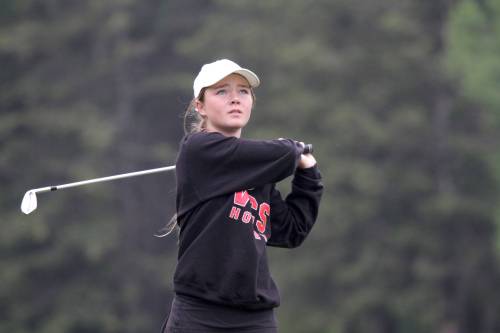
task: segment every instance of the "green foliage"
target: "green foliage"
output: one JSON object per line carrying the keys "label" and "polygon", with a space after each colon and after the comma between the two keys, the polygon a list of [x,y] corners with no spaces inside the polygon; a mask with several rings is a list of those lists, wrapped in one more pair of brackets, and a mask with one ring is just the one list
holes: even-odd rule
{"label": "green foliage", "polygon": [[[281,332],[389,333],[446,332],[490,332],[500,330],[498,292],[499,266],[494,249],[500,163],[490,160],[497,147],[485,143],[496,141],[499,122],[490,123],[497,101],[498,8],[494,0],[480,2],[492,10],[485,11],[465,0],[452,7],[449,1],[258,1],[146,1],[128,0],[72,2],[4,1],[0,6],[0,180],[4,193],[0,198],[3,231],[0,235],[0,332],[148,332],[158,330],[172,298],[171,282],[176,258],[176,236],[160,239],[152,237],[174,213],[175,185],[171,173],[40,195],[38,211],[23,217],[17,208],[26,189],[172,164],[182,132],[182,112],[190,100],[192,79],[203,63],[227,57],[255,70],[262,80],[252,120],[243,135],[256,138],[290,137],[314,143],[326,189],[318,223],[302,247],[291,251],[270,249],[272,270],[282,293],[283,303],[278,311]],[[290,187],[285,181],[280,187],[284,195]]]}
{"label": "green foliage", "polygon": [[448,61],[450,69],[457,75],[464,88],[464,92],[468,97],[491,110],[498,123],[500,115],[498,109],[500,105],[500,62],[499,58],[500,52],[500,3],[494,0],[478,1],[464,1],[460,2],[451,14],[449,28],[449,38]]}
{"label": "green foliage", "polygon": [[[22,193],[31,187],[38,187],[134,170],[172,162],[176,145],[168,146],[151,136],[159,133],[145,131],[161,111],[151,110],[151,106],[139,107],[162,82],[154,83],[135,80],[136,72],[147,71],[147,59],[140,59],[154,51],[155,42],[138,37],[141,33],[135,26],[147,27],[147,21],[135,19],[137,3],[119,1],[102,3],[98,1],[70,5],[56,2],[44,3],[28,1],[16,8],[15,18],[0,30],[0,46],[2,69],[1,118],[0,134],[2,138],[1,153],[2,187],[8,190],[1,200],[3,226],[2,247],[5,259],[2,263],[2,291],[0,331],[77,332],[128,332],[150,331],[159,326],[166,312],[170,293],[170,277],[175,263],[175,240],[161,242],[152,236],[173,213],[172,175],[134,182],[111,184],[39,196],[40,208],[31,216],[21,216],[18,209]],[[149,257],[163,255],[163,266]],[[141,209],[155,213],[155,218],[149,218]],[[153,191],[151,200],[141,194]],[[134,215],[128,211],[134,206],[139,208]],[[132,129],[144,131],[141,138]]]}
{"label": "green foliage", "polygon": [[[500,93],[500,3],[496,1],[461,1],[451,13],[448,31],[449,47],[447,51],[446,64],[450,71],[457,79],[463,89],[462,93],[479,106],[487,110],[485,121],[493,127],[492,131],[498,132],[498,126],[500,122]],[[488,157],[496,176],[496,184],[500,179],[500,154],[497,149]],[[500,209],[497,208],[496,214],[497,218],[497,224],[500,225]],[[493,141],[493,146],[499,141],[500,137],[497,133]],[[500,249],[500,236],[497,241],[497,248]]]}

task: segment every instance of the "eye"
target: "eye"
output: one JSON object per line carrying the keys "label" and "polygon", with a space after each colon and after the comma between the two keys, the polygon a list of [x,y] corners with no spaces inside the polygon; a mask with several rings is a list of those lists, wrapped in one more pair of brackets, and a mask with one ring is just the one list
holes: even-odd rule
{"label": "eye", "polygon": [[240,93],[245,94],[249,94],[250,92],[250,90],[248,89],[242,89],[241,88]]}
{"label": "eye", "polygon": [[220,89],[216,91],[216,95],[224,95],[226,93],[226,89]]}

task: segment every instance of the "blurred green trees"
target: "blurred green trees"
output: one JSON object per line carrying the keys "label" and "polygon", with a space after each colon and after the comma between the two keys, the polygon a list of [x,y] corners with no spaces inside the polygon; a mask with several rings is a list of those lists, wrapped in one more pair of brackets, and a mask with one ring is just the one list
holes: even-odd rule
{"label": "blurred green trees", "polygon": [[[500,178],[500,152],[496,147],[500,139],[498,128],[500,121],[500,10],[500,1],[488,0],[490,1],[461,1],[451,14],[448,29],[448,48],[447,65],[460,87],[460,93],[475,102],[477,108],[488,110],[485,114],[483,126],[489,129],[494,134],[490,142],[486,143],[482,142],[481,145],[486,144],[493,147],[491,154],[487,156],[495,172],[497,185]],[[497,204],[496,219],[500,225],[500,208]],[[496,245],[500,250],[500,237]]]}
{"label": "blurred green trees", "polygon": [[498,121],[499,113],[498,108],[500,104],[500,62],[498,58],[500,51],[500,41],[498,37],[500,33],[500,2],[492,0],[483,1],[463,1],[459,3],[451,14],[448,33],[448,54],[449,64],[452,70],[456,73],[457,79],[461,85],[463,94],[492,111],[491,115]]}
{"label": "blurred green trees", "polygon": [[[39,196],[39,210],[26,217],[18,209],[23,193],[30,188],[172,164],[182,132],[181,116],[190,99],[192,79],[203,63],[225,57],[256,70],[262,81],[251,123],[243,135],[255,138],[291,137],[314,143],[326,189],[318,223],[304,246],[291,252],[271,248],[272,270],[284,298],[277,314],[282,332],[322,332],[341,333],[499,332],[500,295],[496,288],[500,268],[496,249],[500,163],[498,156],[498,84],[500,21],[498,1],[299,1],[148,1],[126,0],[73,2],[22,0],[5,0],[0,7],[0,184],[4,190],[0,200],[2,222],[0,274],[0,332],[157,332],[170,304],[172,275],[176,256],[176,236],[161,239],[152,236],[174,214],[175,186],[173,174],[161,174]],[[279,186],[285,193],[290,186],[285,182]]]}

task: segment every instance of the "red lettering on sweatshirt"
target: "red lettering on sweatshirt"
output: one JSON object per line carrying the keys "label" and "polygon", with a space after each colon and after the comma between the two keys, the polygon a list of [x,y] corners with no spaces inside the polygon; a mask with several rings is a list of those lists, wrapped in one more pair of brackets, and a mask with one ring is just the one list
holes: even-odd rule
{"label": "red lettering on sweatshirt", "polygon": [[248,223],[252,221],[252,223],[255,219],[255,218],[249,211],[245,211],[242,217],[242,222],[244,223]]}
{"label": "red lettering on sweatshirt", "polygon": [[237,207],[235,207],[233,206],[230,213],[229,217],[235,220],[238,220],[240,215],[241,209]]}
{"label": "red lettering on sweatshirt", "polygon": [[[233,201],[235,206],[232,207],[228,217],[234,220],[240,221],[246,224],[254,224],[257,231],[253,229],[254,238],[258,240],[262,239],[267,242],[267,238],[264,234],[266,230],[267,221],[270,216],[270,205],[266,202],[259,204],[257,200],[245,190],[244,191],[235,192]],[[249,202],[251,210],[242,210],[242,208],[246,208]],[[256,223],[256,217],[258,218]]]}
{"label": "red lettering on sweatshirt", "polygon": [[245,189],[244,191],[236,192],[234,196],[234,204],[239,205],[237,206],[245,207],[249,201],[250,201],[252,209],[257,210],[258,206],[258,204],[255,198],[249,194]]}
{"label": "red lettering on sweatshirt", "polygon": [[260,220],[258,220],[256,224],[257,228],[260,233],[264,233],[266,228],[267,220],[267,219],[270,215],[270,206],[269,204],[264,202],[260,205],[259,210],[259,216]]}

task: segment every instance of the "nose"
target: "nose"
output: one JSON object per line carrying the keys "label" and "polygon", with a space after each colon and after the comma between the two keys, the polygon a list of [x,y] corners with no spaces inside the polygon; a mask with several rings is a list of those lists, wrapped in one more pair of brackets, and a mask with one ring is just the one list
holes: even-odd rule
{"label": "nose", "polygon": [[240,103],[238,95],[238,93],[234,91],[233,92],[232,90],[230,98],[231,97],[230,103],[233,104],[238,104]]}

